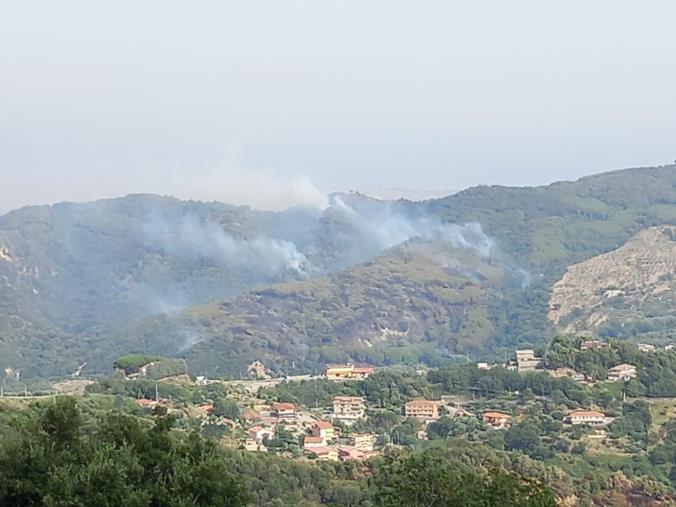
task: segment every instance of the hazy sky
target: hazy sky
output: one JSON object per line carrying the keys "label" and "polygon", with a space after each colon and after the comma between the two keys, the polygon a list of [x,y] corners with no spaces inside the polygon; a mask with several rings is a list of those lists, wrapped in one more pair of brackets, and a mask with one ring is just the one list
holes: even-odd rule
{"label": "hazy sky", "polygon": [[0,212],[24,204],[147,192],[279,206],[306,194],[311,183],[325,190],[371,187],[460,188],[480,183],[539,184],[616,168],[669,163],[676,158],[676,7],[674,0],[395,1],[391,0],[327,1],[180,1],[0,0]]}

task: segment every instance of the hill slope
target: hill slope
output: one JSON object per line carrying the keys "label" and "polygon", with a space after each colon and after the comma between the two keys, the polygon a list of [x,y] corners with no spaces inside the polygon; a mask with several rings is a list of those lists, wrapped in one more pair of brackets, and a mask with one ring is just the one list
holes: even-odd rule
{"label": "hill slope", "polygon": [[[108,364],[115,354],[136,350],[145,343],[161,346],[162,336],[137,323],[155,314],[170,316],[192,306],[238,298],[243,313],[258,311],[254,294],[265,294],[264,287],[279,283],[315,281],[329,285],[326,291],[338,293],[341,282],[330,275],[371,260],[394,246],[410,240],[438,241],[452,224],[480,223],[487,235],[491,261],[513,275],[521,273],[523,290],[493,286],[481,289],[501,297],[486,297],[486,318],[494,331],[488,339],[471,339],[471,347],[458,346],[453,352],[490,350],[497,342],[507,345],[544,341],[553,331],[547,319],[548,290],[570,265],[617,248],[638,231],[650,226],[676,223],[676,166],[623,170],[537,188],[478,187],[441,199],[416,203],[406,201],[384,202],[353,194],[329,196],[324,209],[293,209],[278,213],[264,212],[217,203],[183,202],[173,198],[143,195],[88,203],[23,208],[0,217],[0,367],[22,368],[29,375],[62,374],[74,370],[85,358],[96,359],[96,369]],[[397,281],[384,265],[379,271],[349,271],[355,285],[379,287],[380,293],[397,293]],[[417,293],[416,301],[446,313],[445,303]],[[344,315],[339,312],[325,317],[332,329],[339,329]],[[249,321],[250,328],[259,335],[271,331],[265,322]],[[455,339],[444,322],[442,344]],[[376,306],[377,293],[364,292],[363,299]],[[183,334],[184,351],[197,340]],[[302,339],[317,340],[319,331],[308,331]],[[400,341],[418,343],[419,335],[406,335]],[[296,338],[272,334],[274,343]],[[405,309],[409,302],[404,296],[396,303]],[[306,290],[304,282],[287,290]],[[327,344],[340,351],[343,341]],[[175,335],[171,350],[181,350]],[[346,347],[355,350],[346,334]],[[435,326],[425,323],[423,334]],[[488,258],[477,253],[480,263]]]}
{"label": "hill slope", "polygon": [[571,266],[561,280],[554,285],[551,296],[549,318],[557,325],[569,332],[598,332],[607,336],[629,336],[641,333],[645,338],[654,333],[662,337],[673,335],[676,322],[676,227],[672,226],[650,227],[640,232],[618,249]]}

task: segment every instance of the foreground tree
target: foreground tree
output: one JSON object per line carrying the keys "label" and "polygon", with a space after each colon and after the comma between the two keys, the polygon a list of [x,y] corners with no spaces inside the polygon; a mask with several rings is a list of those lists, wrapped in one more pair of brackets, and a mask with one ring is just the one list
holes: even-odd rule
{"label": "foreground tree", "polygon": [[480,474],[461,462],[452,460],[435,450],[430,450],[422,453],[389,457],[376,469],[372,480],[375,491],[374,497],[379,505],[391,507],[405,506],[414,507],[554,507],[556,503],[553,494],[547,489],[538,483],[502,470],[493,470]]}
{"label": "foreground tree", "polygon": [[172,431],[173,419],[169,416],[157,417],[153,426],[144,425],[133,417],[113,414],[99,421],[94,432],[86,428],[74,399],[61,397],[34,417],[25,416],[17,422],[14,432],[0,442],[0,505],[25,506],[182,506],[245,506],[249,499],[244,488],[229,472],[225,461],[212,444],[196,434],[184,434]]}

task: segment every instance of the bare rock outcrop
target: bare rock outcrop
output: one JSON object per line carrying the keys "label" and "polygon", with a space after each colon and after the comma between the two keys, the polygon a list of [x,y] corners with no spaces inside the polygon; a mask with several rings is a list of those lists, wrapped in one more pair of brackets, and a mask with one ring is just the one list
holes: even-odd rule
{"label": "bare rock outcrop", "polygon": [[640,317],[644,311],[654,315],[676,313],[676,226],[660,226],[646,229],[637,234],[621,247],[608,253],[597,256],[569,267],[563,278],[554,285],[550,299],[549,319],[567,332],[593,332],[611,321],[620,323]]}

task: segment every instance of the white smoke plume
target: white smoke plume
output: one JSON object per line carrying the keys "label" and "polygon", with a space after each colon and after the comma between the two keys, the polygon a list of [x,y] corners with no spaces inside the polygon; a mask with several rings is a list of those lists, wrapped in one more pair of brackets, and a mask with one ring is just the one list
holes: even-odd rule
{"label": "white smoke plume", "polygon": [[248,268],[269,274],[289,272],[305,276],[308,263],[304,255],[290,242],[265,236],[237,237],[223,229],[218,223],[202,220],[192,215],[186,215],[176,225],[156,216],[144,223],[144,231],[148,241],[156,243],[168,253],[175,256],[182,257],[211,259],[231,266]]}
{"label": "white smoke plume", "polygon": [[354,207],[347,204],[338,196],[333,196],[331,204],[334,208],[343,212],[366,239],[372,241],[376,249],[381,251],[415,238],[441,241],[452,247],[465,248],[474,250],[483,258],[490,257],[496,246],[494,240],[485,234],[480,224],[476,223],[460,224],[443,223],[437,218],[424,213],[416,212],[408,212],[396,203],[386,202],[381,202],[374,206],[358,206]]}

